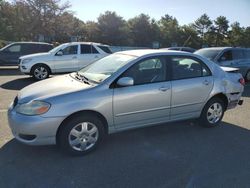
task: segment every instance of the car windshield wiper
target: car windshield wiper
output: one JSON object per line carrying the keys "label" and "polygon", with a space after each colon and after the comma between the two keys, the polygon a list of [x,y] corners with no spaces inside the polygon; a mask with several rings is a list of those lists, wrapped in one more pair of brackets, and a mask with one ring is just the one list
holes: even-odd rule
{"label": "car windshield wiper", "polygon": [[90,85],[90,82],[88,78],[81,74],[77,71],[75,77],[76,78],[81,81],[89,85]]}

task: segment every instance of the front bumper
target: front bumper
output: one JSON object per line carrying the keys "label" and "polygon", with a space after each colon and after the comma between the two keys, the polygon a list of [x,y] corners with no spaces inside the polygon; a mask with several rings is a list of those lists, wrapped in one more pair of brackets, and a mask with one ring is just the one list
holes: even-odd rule
{"label": "front bumper", "polygon": [[17,113],[16,112],[11,106],[9,110],[8,111],[8,120],[12,133],[17,140],[23,143],[30,145],[47,145],[56,144],[56,133],[60,125],[64,118],[64,117],[45,118],[41,116],[30,116],[24,115]]}
{"label": "front bumper", "polygon": [[30,69],[32,69],[28,66],[27,65],[19,64],[19,69],[22,73],[26,74],[30,74]]}

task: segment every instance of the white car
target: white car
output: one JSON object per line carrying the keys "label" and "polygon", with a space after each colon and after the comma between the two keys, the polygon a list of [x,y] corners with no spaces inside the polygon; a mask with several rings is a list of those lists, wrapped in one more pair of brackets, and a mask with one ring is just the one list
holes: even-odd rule
{"label": "white car", "polygon": [[63,73],[76,71],[88,65],[93,62],[106,56],[112,53],[108,45],[104,45],[99,43],[85,42],[74,42],[70,43],[66,43],[59,46],[53,49],[47,53],[40,53],[23,56],[19,58],[19,67],[21,72],[25,74],[31,75],[38,80],[42,80],[48,78],[50,74]]}

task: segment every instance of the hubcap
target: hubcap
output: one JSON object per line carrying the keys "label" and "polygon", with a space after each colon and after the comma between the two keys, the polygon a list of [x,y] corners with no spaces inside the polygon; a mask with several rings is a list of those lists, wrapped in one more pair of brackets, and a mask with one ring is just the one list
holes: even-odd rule
{"label": "hubcap", "polygon": [[98,135],[99,136],[97,127],[93,123],[87,122],[83,122],[78,124],[70,131],[68,138],[68,139],[70,146],[74,149],[78,151],[84,151],[88,150],[93,147],[96,143],[98,139]]}
{"label": "hubcap", "polygon": [[48,72],[46,68],[42,67],[37,67],[34,71],[34,75],[37,79],[42,80],[40,79],[44,79],[48,76]]}
{"label": "hubcap", "polygon": [[219,103],[216,103],[212,104],[209,108],[207,112],[207,120],[210,122],[208,123],[214,124],[218,122],[221,118],[223,113],[223,109],[221,104]]}

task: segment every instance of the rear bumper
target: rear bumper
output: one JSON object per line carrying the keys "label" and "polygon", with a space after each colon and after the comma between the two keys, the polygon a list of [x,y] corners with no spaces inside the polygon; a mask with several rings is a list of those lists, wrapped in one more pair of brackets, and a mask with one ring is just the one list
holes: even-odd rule
{"label": "rear bumper", "polygon": [[230,101],[228,104],[228,105],[227,109],[231,109],[236,107],[238,105],[242,105],[243,104],[243,100],[232,100],[234,101]]}

